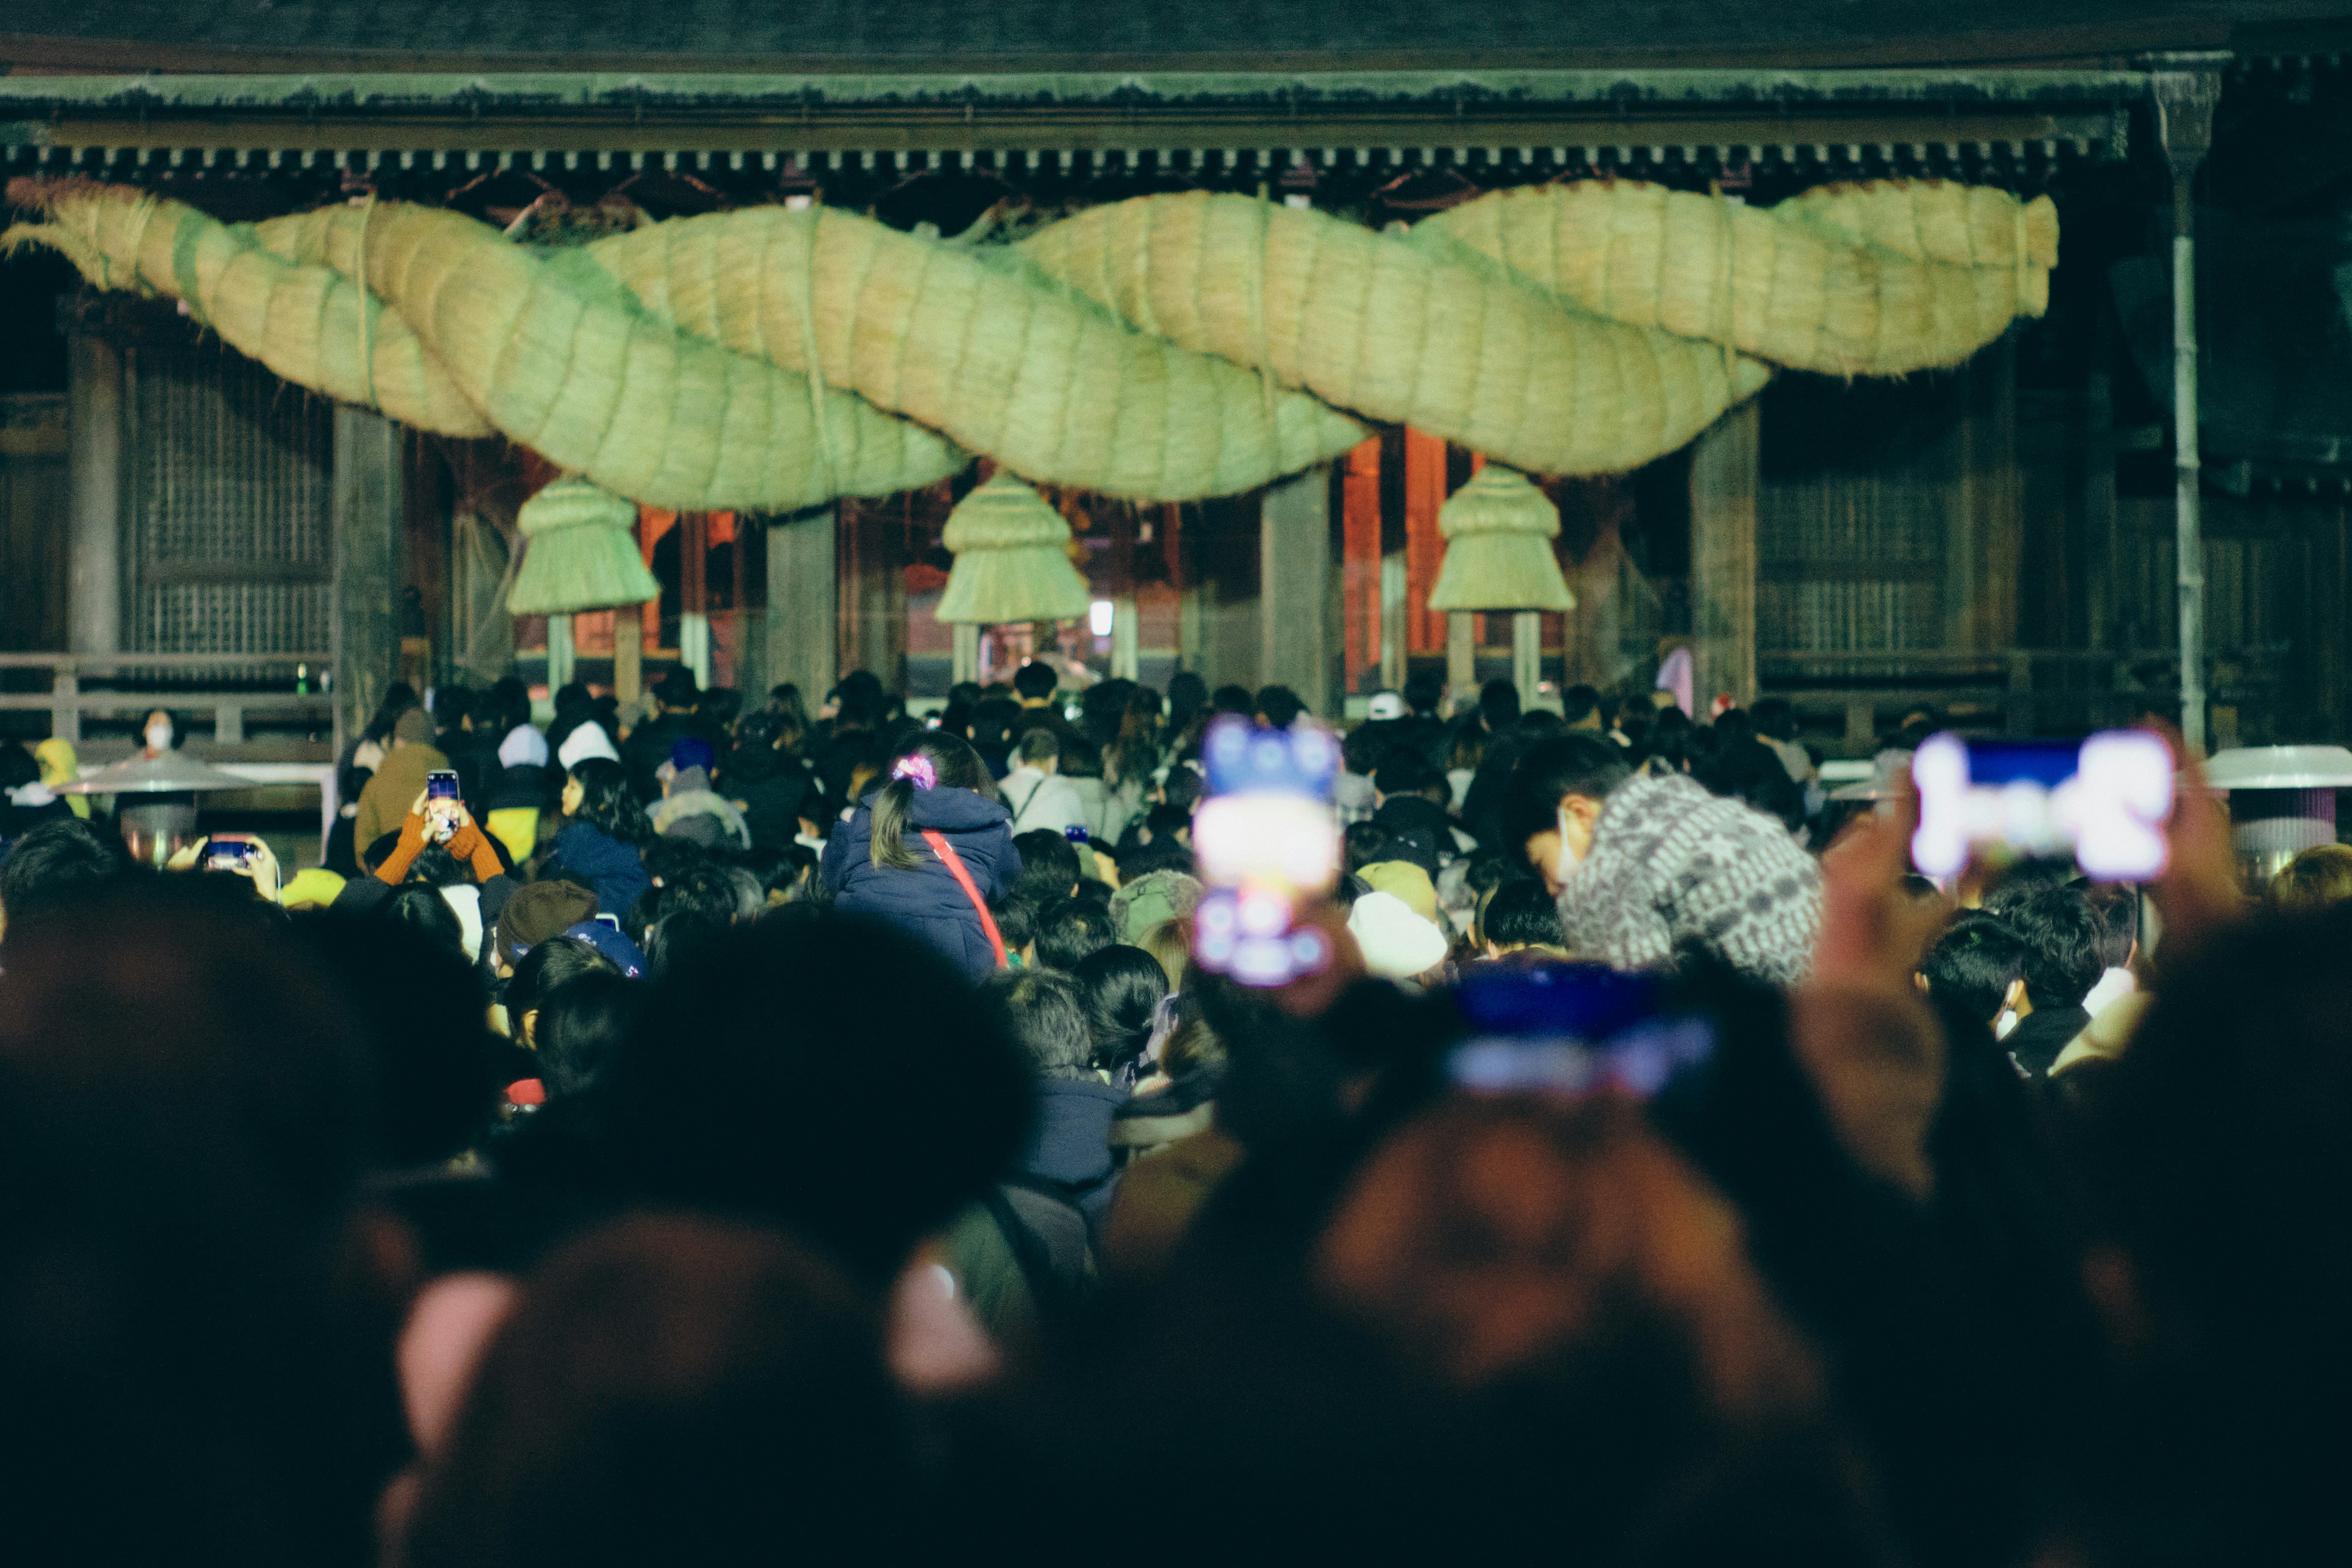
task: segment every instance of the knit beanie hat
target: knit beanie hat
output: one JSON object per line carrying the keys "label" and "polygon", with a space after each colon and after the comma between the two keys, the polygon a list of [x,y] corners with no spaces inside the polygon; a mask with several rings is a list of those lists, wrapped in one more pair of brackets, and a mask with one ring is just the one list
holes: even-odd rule
{"label": "knit beanie hat", "polygon": [[1388,979],[1408,979],[1422,974],[1445,959],[1449,945],[1440,929],[1391,892],[1372,891],[1358,897],[1349,916],[1348,926],[1371,974]]}
{"label": "knit beanie hat", "polygon": [[431,716],[422,708],[412,708],[402,713],[395,722],[393,732],[395,741],[412,743],[428,743],[433,740],[435,731]]}
{"label": "knit beanie hat", "polygon": [[543,767],[547,763],[550,755],[544,734],[532,725],[521,724],[512,729],[501,742],[497,754],[503,767]]}
{"label": "knit beanie hat", "polygon": [[511,964],[539,943],[598,913],[596,894],[568,881],[551,880],[527,884],[512,892],[500,912],[497,927],[498,956]]}
{"label": "knit beanie hat", "polygon": [[1137,944],[1143,934],[1165,921],[1192,915],[1202,897],[1202,885],[1195,879],[1179,871],[1162,870],[1148,873],[1113,892],[1109,910],[1120,942]]}
{"label": "knit beanie hat", "polygon": [[[691,769],[699,769],[707,774],[715,766],[716,753],[710,742],[699,736],[685,735],[674,740],[668,759],[674,768],[682,773]],[[708,787],[707,778],[702,787]]]}

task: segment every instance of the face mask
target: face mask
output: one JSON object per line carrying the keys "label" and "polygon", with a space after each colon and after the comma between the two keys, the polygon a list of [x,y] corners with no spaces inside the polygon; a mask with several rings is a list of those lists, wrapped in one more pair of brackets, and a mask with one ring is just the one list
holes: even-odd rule
{"label": "face mask", "polygon": [[169,749],[173,731],[167,722],[158,721],[148,726],[143,733],[149,750],[159,752]]}
{"label": "face mask", "polygon": [[1570,814],[1563,804],[1558,810],[1556,826],[1559,847],[1552,867],[1553,880],[1564,887],[1581,867],[1581,858],[1574,847],[1570,829]]}

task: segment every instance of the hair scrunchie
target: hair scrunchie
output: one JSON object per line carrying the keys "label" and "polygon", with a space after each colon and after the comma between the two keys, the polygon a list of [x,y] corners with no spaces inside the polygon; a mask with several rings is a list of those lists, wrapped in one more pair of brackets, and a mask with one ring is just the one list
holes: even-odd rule
{"label": "hair scrunchie", "polygon": [[938,786],[937,770],[932,761],[918,752],[900,758],[892,767],[891,775],[894,780],[904,779],[910,781],[918,789],[931,790]]}

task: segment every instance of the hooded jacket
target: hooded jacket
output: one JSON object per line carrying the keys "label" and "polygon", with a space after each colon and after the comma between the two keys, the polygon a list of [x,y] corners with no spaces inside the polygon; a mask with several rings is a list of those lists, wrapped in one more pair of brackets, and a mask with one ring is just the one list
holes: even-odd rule
{"label": "hooded jacket", "polygon": [[728,847],[749,849],[753,843],[750,827],[737,807],[710,789],[708,773],[698,766],[679,770],[670,781],[669,793],[649,808],[648,816],[656,831],[667,837],[680,830],[680,825],[696,816],[708,816],[716,822],[715,837],[725,841]]}
{"label": "hooded jacket", "polygon": [[938,860],[918,833],[927,829],[943,833],[985,900],[994,900],[1009,888],[1022,867],[1005,807],[970,790],[944,787],[915,791],[905,847],[919,863],[908,868],[877,867],[871,862],[872,796],[834,829],[820,863],[823,879],[840,910],[879,917],[929,943],[977,979],[995,971],[995,957],[976,910],[947,866]]}
{"label": "hooded jacket", "polygon": [[652,885],[637,849],[585,822],[573,822],[556,837],[545,875],[567,873],[575,879],[585,880],[596,895],[598,908],[625,918],[635,899]]}

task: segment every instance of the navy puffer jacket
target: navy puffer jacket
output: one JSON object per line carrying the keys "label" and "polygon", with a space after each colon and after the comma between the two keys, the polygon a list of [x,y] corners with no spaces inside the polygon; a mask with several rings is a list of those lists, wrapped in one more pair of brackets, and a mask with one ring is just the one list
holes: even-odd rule
{"label": "navy puffer jacket", "polygon": [[944,787],[915,791],[905,847],[919,864],[907,868],[876,867],[870,856],[872,795],[833,830],[822,859],[820,870],[838,909],[872,915],[905,929],[935,947],[976,980],[994,972],[995,958],[979,914],[950,871],[918,835],[928,828],[944,835],[984,899],[993,900],[1011,886],[1022,865],[1013,842],[1008,808],[969,790]]}

